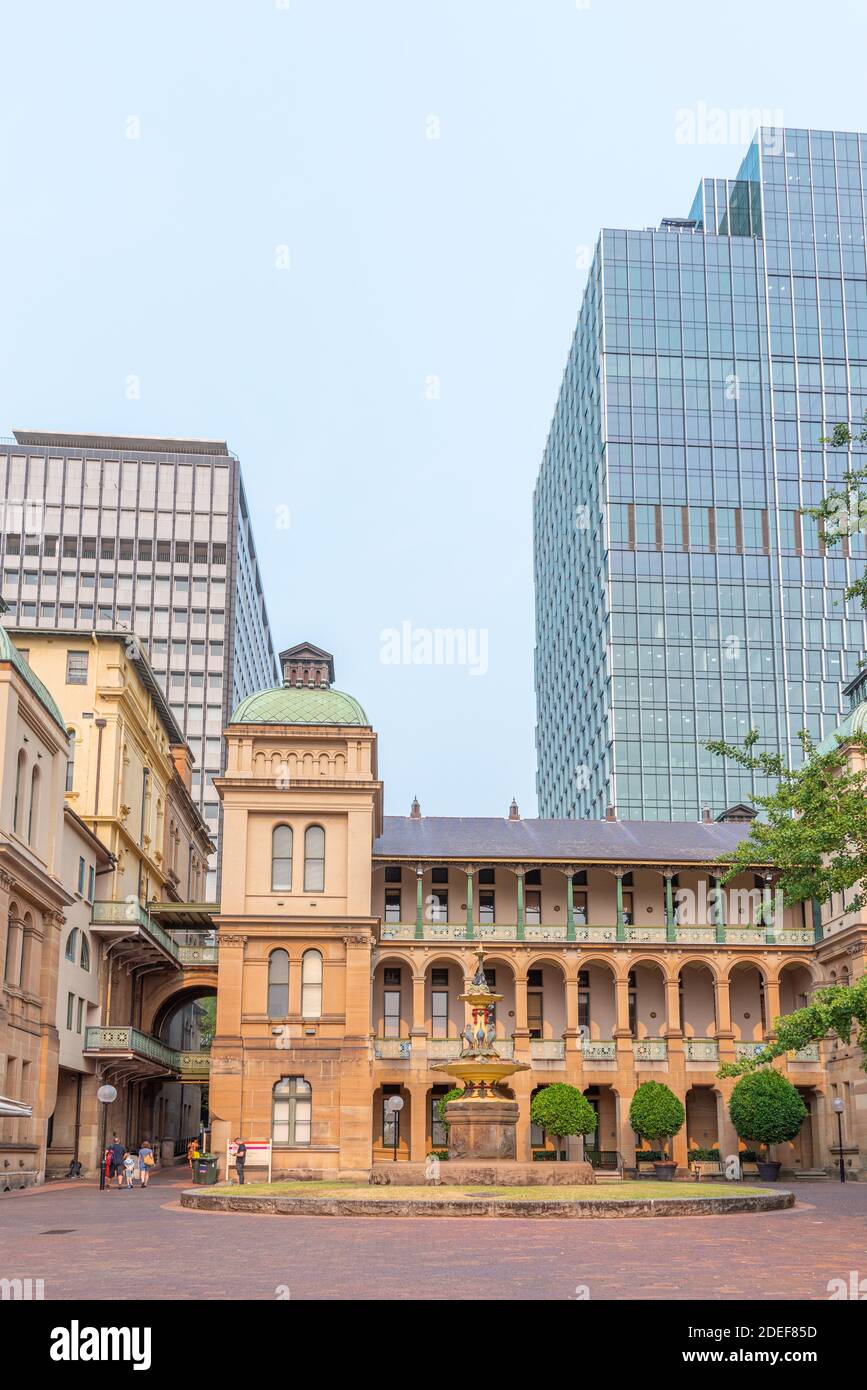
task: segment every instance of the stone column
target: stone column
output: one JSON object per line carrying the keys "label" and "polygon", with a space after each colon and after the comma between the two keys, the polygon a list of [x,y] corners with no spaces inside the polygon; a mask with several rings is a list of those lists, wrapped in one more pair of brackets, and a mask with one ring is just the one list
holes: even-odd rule
{"label": "stone column", "polygon": [[425,1085],[421,1084],[409,1087],[411,1113],[410,1118],[410,1160],[414,1163],[424,1163],[427,1155],[427,1117],[426,1113],[427,1097],[427,1089]]}
{"label": "stone column", "polygon": [[781,1015],[780,994],[780,985],[778,979],[770,980],[766,973],[764,995],[765,1017],[765,1034],[769,1037],[775,1036],[774,1029],[774,1021]]}
{"label": "stone column", "polygon": [[730,991],[728,978],[718,978],[715,984],[716,1035],[719,1047],[719,1061],[733,1062],[735,1058],[734,1033],[732,1026],[730,1004]]}
{"label": "stone column", "polygon": [[673,895],[673,873],[670,869],[664,873],[665,908],[666,938],[667,942],[676,942],[676,925]]}
{"label": "stone column", "polygon": [[520,1052],[525,1055],[529,1053],[528,1002],[527,993],[527,977],[526,970],[522,963],[520,967],[521,973],[516,968],[515,979],[515,1025],[514,1034],[516,1055]]}
{"label": "stone column", "polygon": [[412,1016],[410,1029],[412,1066],[414,1070],[426,1070],[427,1060],[427,1041],[425,1011],[425,975],[412,974]]}

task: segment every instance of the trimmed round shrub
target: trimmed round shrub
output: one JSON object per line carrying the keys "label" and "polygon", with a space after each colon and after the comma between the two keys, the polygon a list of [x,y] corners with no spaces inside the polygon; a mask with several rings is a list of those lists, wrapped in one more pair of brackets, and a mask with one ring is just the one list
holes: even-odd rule
{"label": "trimmed round shrub", "polygon": [[794,1085],[779,1072],[769,1068],[744,1075],[734,1087],[729,1103],[729,1116],[740,1139],[765,1146],[765,1147],[795,1139],[808,1112],[801,1096]]}
{"label": "trimmed round shrub", "polygon": [[574,1135],[585,1135],[593,1132],[597,1124],[596,1113],[584,1095],[576,1087],[563,1083],[555,1083],[540,1090],[534,1097],[531,1104],[531,1121],[557,1140]]}
{"label": "trimmed round shrub", "polygon": [[629,1112],[629,1122],[631,1127],[641,1138],[664,1148],[665,1142],[678,1133],[685,1121],[684,1105],[664,1083],[649,1081],[641,1084],[635,1092]]}

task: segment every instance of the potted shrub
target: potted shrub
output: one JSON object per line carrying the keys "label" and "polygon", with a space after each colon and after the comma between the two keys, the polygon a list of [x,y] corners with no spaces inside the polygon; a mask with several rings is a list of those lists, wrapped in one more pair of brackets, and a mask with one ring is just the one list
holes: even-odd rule
{"label": "potted shrub", "polygon": [[545,1087],[534,1096],[531,1105],[531,1121],[553,1137],[561,1161],[566,1158],[566,1150],[560,1150],[559,1142],[568,1136],[592,1133],[596,1127],[597,1121],[596,1113],[586,1098],[576,1087],[563,1083],[556,1083]]}
{"label": "potted shrub", "polygon": [[[664,1083],[650,1081],[640,1084],[634,1095],[630,1109],[629,1122],[632,1129],[643,1139],[657,1145],[665,1153],[667,1143],[681,1128],[685,1119],[685,1112],[682,1103]],[[673,1180],[677,1165],[673,1160],[664,1158],[654,1162],[655,1176],[661,1180]]]}
{"label": "potted shrub", "polygon": [[796,1137],[808,1112],[796,1087],[781,1073],[769,1068],[748,1074],[741,1078],[733,1089],[729,1104],[729,1115],[740,1139],[761,1145],[765,1150],[765,1158],[758,1160],[759,1177],[768,1182],[778,1179],[781,1163],[769,1159],[770,1145],[791,1141]]}

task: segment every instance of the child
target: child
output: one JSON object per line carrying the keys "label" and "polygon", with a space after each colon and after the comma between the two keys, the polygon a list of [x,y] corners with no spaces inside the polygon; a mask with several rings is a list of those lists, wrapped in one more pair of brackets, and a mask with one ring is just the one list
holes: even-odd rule
{"label": "child", "polygon": [[135,1161],[129,1151],[125,1151],[123,1161],[123,1166],[127,1190],[132,1190],[133,1184],[133,1177],[135,1166]]}

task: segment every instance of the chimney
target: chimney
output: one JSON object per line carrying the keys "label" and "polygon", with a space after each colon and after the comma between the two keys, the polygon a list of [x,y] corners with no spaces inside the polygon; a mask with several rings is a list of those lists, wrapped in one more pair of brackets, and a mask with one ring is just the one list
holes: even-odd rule
{"label": "chimney", "polygon": [[702,808],[702,815],[701,819],[703,824],[710,824],[712,820],[710,808],[706,803]]}
{"label": "chimney", "polygon": [[299,688],[329,688],[334,681],[334,663],[331,654],[305,641],[279,654],[285,686]]}
{"label": "chimney", "polygon": [[421,819],[420,803],[415,796],[411,804],[410,818],[415,819]]}
{"label": "chimney", "polygon": [[170,754],[177,774],[189,794],[192,790],[192,759],[189,748],[185,745],[170,745]]}
{"label": "chimney", "polygon": [[617,822],[616,810],[614,804],[609,804],[606,809],[606,813],[605,820],[608,822]]}
{"label": "chimney", "polygon": [[521,820],[518,806],[515,798],[513,797],[509,810],[508,819],[511,821],[516,821]]}

